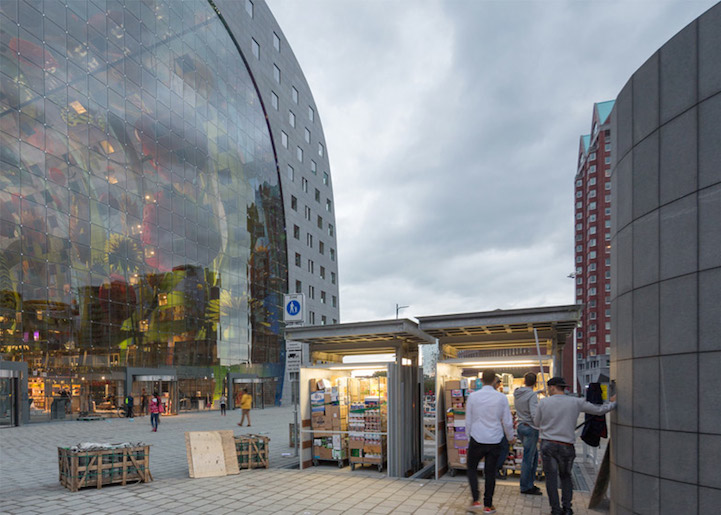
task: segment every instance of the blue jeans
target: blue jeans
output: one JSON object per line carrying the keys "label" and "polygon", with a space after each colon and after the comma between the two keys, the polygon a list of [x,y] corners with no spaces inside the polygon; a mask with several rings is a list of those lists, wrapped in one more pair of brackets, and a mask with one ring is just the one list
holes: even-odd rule
{"label": "blue jeans", "polygon": [[571,510],[573,492],[571,475],[575,456],[575,449],[573,445],[568,445],[547,441],[542,441],[541,448],[544,472],[546,476],[546,481],[547,493],[552,511],[552,515],[560,515],[563,513],[559,502],[557,478],[560,477],[561,483],[562,497],[561,499],[563,511],[567,511]]}
{"label": "blue jeans", "polygon": [[159,421],[159,413],[151,413],[150,416],[151,425],[153,429],[157,430],[158,425]]}
{"label": "blue jeans", "polygon": [[518,425],[517,431],[523,445],[523,459],[521,468],[520,489],[523,492],[534,488],[534,476],[536,472],[538,464],[538,459],[537,444],[539,436],[539,431],[524,423]]}

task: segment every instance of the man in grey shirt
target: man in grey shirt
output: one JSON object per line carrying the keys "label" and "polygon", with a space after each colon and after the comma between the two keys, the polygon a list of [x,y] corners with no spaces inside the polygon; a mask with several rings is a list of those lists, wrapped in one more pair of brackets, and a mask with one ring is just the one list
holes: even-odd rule
{"label": "man in grey shirt", "polygon": [[[578,397],[564,395],[567,385],[563,377],[554,377],[547,382],[549,396],[539,402],[534,418],[534,424],[538,428],[541,441],[541,451],[548,495],[553,515],[572,515],[572,486],[571,475],[575,452],[575,426],[581,412],[597,415],[603,415],[616,407],[615,396],[611,398],[610,404],[596,405]],[[562,499],[562,508],[558,495],[557,475],[561,479]]]}
{"label": "man in grey shirt", "polygon": [[539,436],[539,432],[533,421],[537,409],[538,401],[537,395],[534,389],[537,377],[535,373],[529,372],[524,375],[524,386],[514,390],[514,403],[518,420],[517,431],[518,435],[523,444],[523,458],[521,467],[520,488],[522,494],[537,495],[542,495],[541,491],[534,483],[534,477],[538,463],[537,443]]}

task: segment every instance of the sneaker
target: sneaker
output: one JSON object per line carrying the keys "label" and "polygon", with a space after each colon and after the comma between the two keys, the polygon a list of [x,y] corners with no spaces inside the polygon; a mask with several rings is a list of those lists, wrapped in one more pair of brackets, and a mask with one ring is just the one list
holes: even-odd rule
{"label": "sneaker", "polygon": [[530,489],[521,491],[521,494],[532,495],[542,495],[542,493],[541,489],[536,486],[535,486]]}
{"label": "sneaker", "polygon": [[482,503],[479,501],[474,501],[476,502],[472,502],[468,509],[470,511],[480,511],[483,507]]}
{"label": "sneaker", "polygon": [[489,506],[491,507],[486,506],[485,508],[484,506],[482,513],[487,514],[492,514],[496,513],[496,510],[494,506]]}

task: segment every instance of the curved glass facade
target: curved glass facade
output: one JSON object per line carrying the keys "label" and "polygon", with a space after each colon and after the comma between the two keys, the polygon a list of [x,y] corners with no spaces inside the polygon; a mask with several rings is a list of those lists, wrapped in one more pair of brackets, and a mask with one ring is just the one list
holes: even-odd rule
{"label": "curved glass facade", "polygon": [[48,411],[50,401],[64,390],[80,400],[72,408],[82,412],[85,399],[112,408],[128,367],[176,368],[180,382],[179,399],[218,397],[227,370],[283,378],[282,294],[287,291],[287,265],[283,209],[275,156],[264,112],[248,70],[221,21],[207,1],[156,1],[104,2],[1,2],[0,13],[0,350],[4,359],[28,361],[34,410]]}

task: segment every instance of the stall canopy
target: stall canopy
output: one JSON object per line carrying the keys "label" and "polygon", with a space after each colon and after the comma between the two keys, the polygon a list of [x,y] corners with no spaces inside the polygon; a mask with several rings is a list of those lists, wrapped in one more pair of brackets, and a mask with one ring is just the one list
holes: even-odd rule
{"label": "stall canopy", "polygon": [[542,355],[552,357],[555,370],[562,370],[561,351],[566,342],[572,340],[572,332],[579,322],[582,306],[577,305],[558,306],[505,310],[418,317],[420,330],[438,339],[442,359],[465,358],[473,357],[483,359],[503,358],[520,359],[525,356],[537,358],[536,343],[534,331],[537,333]]}

